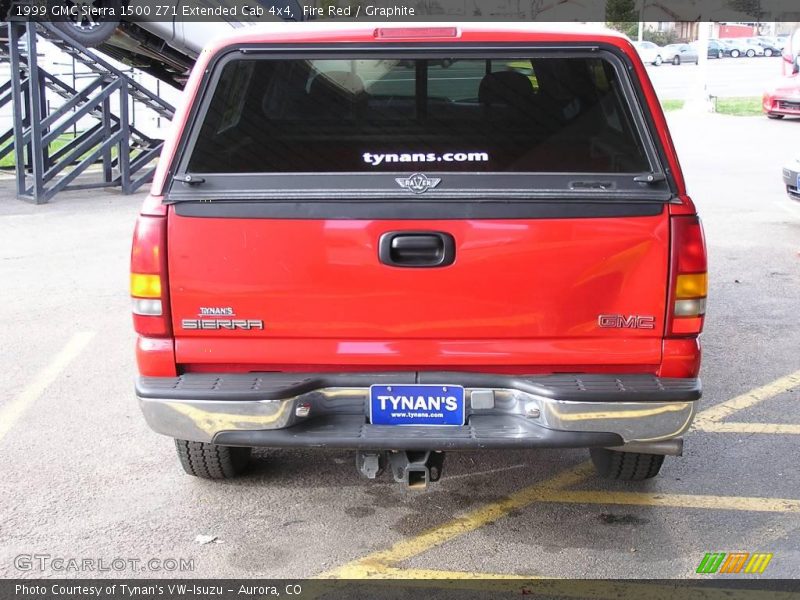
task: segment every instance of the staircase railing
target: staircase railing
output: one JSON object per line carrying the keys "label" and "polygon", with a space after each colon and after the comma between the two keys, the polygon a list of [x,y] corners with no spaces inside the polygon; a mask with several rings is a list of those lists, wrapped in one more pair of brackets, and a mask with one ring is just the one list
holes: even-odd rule
{"label": "staircase railing", "polygon": [[[10,62],[10,81],[0,88],[0,108],[9,103],[13,106],[13,126],[0,134],[0,159],[14,152],[17,196],[38,204],[45,203],[62,190],[118,186],[123,194],[132,193],[151,180],[163,141],[149,137],[131,124],[130,103],[141,105],[163,118],[170,120],[175,112],[171,105],[95,52],[65,37],[50,23],[8,23],[8,42],[0,45],[0,59]],[[88,69],[91,81],[78,91],[38,64],[36,38],[40,35]],[[67,134],[87,119],[95,123],[73,137]],[[59,106],[51,109],[48,94],[57,95]],[[55,149],[55,141],[63,145]],[[99,170],[89,169],[98,164]]]}

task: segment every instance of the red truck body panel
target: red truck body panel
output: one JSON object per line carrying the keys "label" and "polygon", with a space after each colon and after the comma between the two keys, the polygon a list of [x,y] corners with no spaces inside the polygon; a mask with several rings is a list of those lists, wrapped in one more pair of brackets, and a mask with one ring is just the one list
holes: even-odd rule
{"label": "red truck body panel", "polygon": [[[264,329],[255,331],[199,331],[182,331],[175,350],[178,363],[234,363],[342,365],[551,365],[656,364],[660,362],[668,255],[668,219],[661,215],[648,218],[440,221],[228,219],[171,217],[168,235],[173,324],[177,332],[182,319],[196,318],[199,306],[232,306],[238,319],[264,319]],[[453,265],[436,269],[397,269],[377,261],[377,241],[384,232],[405,229],[446,231],[455,237],[459,256]],[[598,329],[598,313],[656,316],[654,329]]]}
{"label": "red truck body panel", "polygon": [[[167,216],[168,311],[174,337],[138,342],[137,355],[141,374],[162,376],[187,371],[465,370],[504,373],[610,372],[649,373],[672,377],[695,377],[700,355],[696,334],[666,340],[671,257],[671,216],[694,214],[663,113],[644,67],[629,41],[613,34],[564,32],[482,24],[458,26],[458,36],[424,40],[443,44],[492,43],[596,42],[614,46],[626,55],[638,79],[678,200],[656,215],[607,218],[467,219],[442,220],[201,218],[181,216],[161,203],[170,169],[210,62],[223,48],[245,44],[307,43],[311,44],[364,43],[380,45],[374,26],[325,24],[253,28],[223,39],[203,52],[187,84],[182,106],[178,108],[143,214]],[[402,230],[444,231],[454,236],[458,250],[455,263],[434,269],[397,269],[378,262],[378,238],[386,232]],[[201,307],[232,307],[237,318],[263,320],[263,330],[187,330],[180,325],[184,319],[196,319]],[[603,314],[622,318],[623,327],[598,326]],[[653,326],[629,326],[639,316]]]}

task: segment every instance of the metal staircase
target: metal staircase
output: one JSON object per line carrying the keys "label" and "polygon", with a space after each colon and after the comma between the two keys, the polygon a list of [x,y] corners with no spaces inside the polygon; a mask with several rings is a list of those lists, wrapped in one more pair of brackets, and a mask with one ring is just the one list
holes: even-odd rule
{"label": "metal staircase", "polygon": [[[175,111],[172,106],[96,53],[67,38],[50,23],[8,23],[6,40],[0,39],[0,62],[9,62],[11,71],[10,81],[0,88],[0,108],[9,103],[13,106],[13,126],[0,134],[0,159],[14,152],[17,196],[38,204],[45,203],[60,191],[67,189],[83,189],[118,186],[124,194],[132,193],[151,180],[163,140],[150,138],[131,124],[130,106],[134,103],[170,121]],[[44,38],[68,56],[89,69],[90,81],[79,91],[40,66],[37,60],[37,36]],[[95,123],[73,137],[64,136],[87,118]],[[50,109],[52,94],[58,98],[57,108]],[[53,147],[56,140],[64,144],[59,149]]]}

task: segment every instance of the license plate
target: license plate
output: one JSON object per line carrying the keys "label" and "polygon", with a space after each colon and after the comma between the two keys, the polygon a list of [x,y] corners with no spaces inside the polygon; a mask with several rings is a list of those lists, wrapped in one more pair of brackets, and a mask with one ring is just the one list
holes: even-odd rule
{"label": "license plate", "polygon": [[465,420],[465,395],[463,386],[421,385],[371,385],[370,390],[370,423],[380,425],[445,425],[462,426]]}

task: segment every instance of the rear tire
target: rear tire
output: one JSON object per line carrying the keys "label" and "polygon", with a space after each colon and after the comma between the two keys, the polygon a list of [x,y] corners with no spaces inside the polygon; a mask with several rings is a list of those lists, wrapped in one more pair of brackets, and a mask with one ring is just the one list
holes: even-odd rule
{"label": "rear tire", "polygon": [[754,50],[751,49],[746,52],[746,56],[751,58],[755,56],[755,54],[756,54]]}
{"label": "rear tire", "polygon": [[771,57],[773,54],[772,50],[768,48],[766,49],[765,50],[765,56],[767,57]]}
{"label": "rear tire", "polygon": [[[97,21],[86,19],[80,16],[53,21],[52,25],[59,30],[69,38],[86,47],[95,47],[107,41],[113,34],[120,22],[99,17]],[[68,8],[74,8],[79,6],[108,9],[112,13],[118,16],[121,12],[122,0],[86,0],[85,4],[75,0],[50,0],[49,5],[54,6],[64,6]]]}
{"label": "rear tire", "polygon": [[590,448],[590,455],[597,472],[602,478],[624,481],[639,481],[655,477],[659,472],[664,460],[664,455],[660,455],[617,451],[604,448]]}
{"label": "rear tire", "polygon": [[678,66],[681,64],[681,60],[679,56],[675,56],[672,61],[672,64],[676,66]]}
{"label": "rear tire", "polygon": [[654,66],[659,66],[662,64],[663,60],[661,56],[662,55],[657,55],[653,63]]}
{"label": "rear tire", "polygon": [[231,479],[245,472],[247,468],[252,449],[248,447],[229,447],[206,443],[175,439],[176,448],[181,465],[187,474],[206,479]]}
{"label": "rear tire", "polygon": [[731,57],[736,58],[737,58],[740,56],[740,52],[739,51],[734,49],[734,50],[731,51]]}

